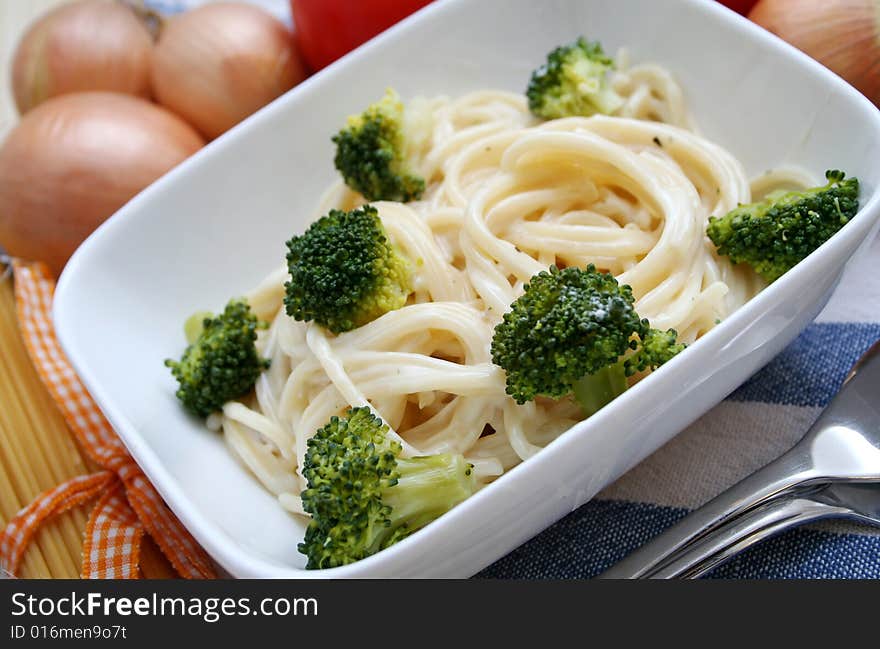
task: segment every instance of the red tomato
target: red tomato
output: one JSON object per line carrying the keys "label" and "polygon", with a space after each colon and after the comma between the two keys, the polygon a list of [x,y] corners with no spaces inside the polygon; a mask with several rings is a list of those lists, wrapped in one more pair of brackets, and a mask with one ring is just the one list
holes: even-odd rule
{"label": "red tomato", "polygon": [[722,4],[743,15],[746,15],[757,2],[757,0],[718,0]]}
{"label": "red tomato", "polygon": [[432,0],[290,0],[293,17],[299,48],[306,61],[313,71],[319,70],[430,2]]}

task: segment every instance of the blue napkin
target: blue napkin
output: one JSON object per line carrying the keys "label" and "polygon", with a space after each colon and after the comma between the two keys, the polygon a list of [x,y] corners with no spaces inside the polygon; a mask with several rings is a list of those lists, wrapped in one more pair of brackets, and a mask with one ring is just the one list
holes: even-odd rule
{"label": "blue napkin", "polygon": [[[880,254],[879,237],[860,258],[853,260],[824,311],[789,347],[690,427],[583,506],[477,575],[486,578],[589,578],[599,574],[700,505],[786,451],[798,441],[836,393],[855,360],[880,337],[880,274],[876,270]],[[828,520],[791,530],[757,545],[706,576],[717,578],[880,578],[880,529]]]}

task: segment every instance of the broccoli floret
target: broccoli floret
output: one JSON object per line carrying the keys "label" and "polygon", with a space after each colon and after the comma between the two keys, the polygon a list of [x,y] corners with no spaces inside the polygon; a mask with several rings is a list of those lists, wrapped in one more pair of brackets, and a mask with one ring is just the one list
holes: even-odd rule
{"label": "broccoli floret", "polygon": [[859,183],[857,178],[845,179],[845,174],[837,170],[826,171],[827,185],[801,191],[773,192],[760,202],[740,206],[721,217],[710,217],[707,232],[720,254],[728,256],[733,263],[746,263],[768,282],[773,282],[825,242],[853,217],[858,210]]}
{"label": "broccoli floret", "polygon": [[226,402],[246,394],[254,385],[260,373],[269,367],[269,361],[260,357],[256,349],[257,329],[265,327],[251,312],[248,304],[243,300],[231,300],[221,314],[215,317],[203,312],[188,320],[185,328],[189,344],[179,362],[168,358],[165,362],[179,383],[176,395],[187,409],[199,416],[205,417],[221,408]]}
{"label": "broccoli floret", "polygon": [[346,127],[331,139],[337,146],[334,163],[347,185],[360,193],[369,201],[384,200],[406,202],[420,198],[425,188],[425,180],[413,171],[410,151],[414,148],[404,128],[404,105],[395,91],[388,89],[382,99],[368,107],[362,114],[349,116]]}
{"label": "broccoli floret", "polygon": [[531,113],[546,120],[572,116],[589,116],[597,113],[612,114],[624,104],[623,99],[611,88],[606,74],[614,68],[614,61],[605,55],[600,43],[587,41],[582,36],[574,43],[557,48],[548,54],[546,63],[533,72],[526,93]]}
{"label": "broccoli floret", "polygon": [[297,549],[308,557],[307,569],[316,569],[340,566],[362,559],[390,546],[428,524],[474,493],[478,487],[470,464],[459,454],[445,454],[407,458],[400,457],[401,445],[387,438],[388,427],[366,407],[350,409],[346,418],[334,417],[309,440],[303,467],[303,475],[308,483],[301,495],[303,507],[312,516],[304,537]]}
{"label": "broccoli floret", "polygon": [[626,378],[637,372],[658,367],[683,349],[685,345],[676,343],[677,332],[652,329],[646,319],[640,319],[633,306],[634,300],[630,286],[619,284],[611,274],[601,273],[592,264],[585,269],[570,267],[560,270],[554,266],[535,275],[495,329],[491,347],[493,361],[507,373],[507,393],[521,404],[540,395],[557,399],[572,393],[589,416],[628,388]]}
{"label": "broccoli floret", "polygon": [[[624,359],[625,375],[630,376],[638,372],[655,369],[669,360],[683,350],[685,346],[677,341],[677,333],[673,328],[664,331],[647,327],[643,332],[639,333],[640,343],[633,354]],[[647,320],[642,320],[643,324],[647,325]]]}
{"label": "broccoli floret", "polygon": [[409,262],[390,244],[375,207],[366,205],[348,212],[333,210],[312,224],[303,235],[293,237],[288,243],[287,261],[291,279],[285,284],[286,294],[284,300],[286,312],[297,320],[317,322],[336,334],[354,329],[404,305],[411,290]]}

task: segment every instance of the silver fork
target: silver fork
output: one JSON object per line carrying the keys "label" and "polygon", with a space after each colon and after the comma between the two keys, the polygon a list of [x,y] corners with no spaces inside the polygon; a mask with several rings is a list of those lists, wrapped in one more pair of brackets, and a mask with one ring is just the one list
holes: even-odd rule
{"label": "silver fork", "polygon": [[691,544],[651,572],[650,578],[697,578],[728,561],[741,552],[769,538],[794,527],[818,520],[833,518],[848,519],[865,524],[880,527],[880,483],[831,483],[818,489],[801,494],[776,498],[733,519],[696,542]]}
{"label": "silver fork", "polygon": [[880,341],[877,341],[853,366],[842,388],[800,442],[785,454],[749,476],[695,511],[600,576],[604,578],[640,578],[651,577],[685,550],[736,517],[773,500],[833,482],[880,482]]}

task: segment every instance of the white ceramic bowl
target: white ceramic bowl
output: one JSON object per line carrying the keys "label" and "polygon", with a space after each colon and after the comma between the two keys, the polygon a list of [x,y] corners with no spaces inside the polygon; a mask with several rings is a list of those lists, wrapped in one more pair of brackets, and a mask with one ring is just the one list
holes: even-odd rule
{"label": "white ceramic bowl", "polygon": [[[434,4],[304,83],[209,146],[142,193],[106,223],[76,252],[58,284],[54,316],[61,343],[84,381],[136,459],[184,524],[225,569],[237,577],[462,577],[472,575],[580,505],[700,416],[780,351],[819,313],[847,263],[878,225],[880,114],[867,100],[827,70],[759,28],[713,2],[694,0],[453,0]],[[684,85],[688,102],[705,135],[728,147],[754,175],[775,164],[798,163],[819,176],[828,167],[841,168],[862,180],[862,210],[854,220],[806,260],[674,360],[542,451],[425,529],[389,549],[353,565],[307,573],[297,547],[304,525],[284,511],[229,453],[220,438],[183,412],[174,395],[175,384],[162,360],[181,352],[181,322],[197,308],[220,308],[230,296],[247,291],[283,259],[285,240],[304,229],[322,191],[334,177],[330,139],[348,114],[361,110],[391,84],[404,96],[462,93],[487,86],[522,91],[532,70],[552,48],[581,34],[601,40],[609,52],[626,45],[635,61],[654,60],[668,67]]]}

